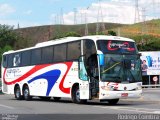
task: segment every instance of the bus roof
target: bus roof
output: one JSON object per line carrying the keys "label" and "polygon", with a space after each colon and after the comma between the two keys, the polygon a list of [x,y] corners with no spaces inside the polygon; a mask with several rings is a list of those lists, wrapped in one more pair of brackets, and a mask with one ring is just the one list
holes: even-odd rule
{"label": "bus roof", "polygon": [[37,43],[35,46],[23,49],[17,50],[16,51],[12,50],[9,51],[4,53],[4,54],[8,54],[12,53],[19,52],[32,49],[37,48],[39,48],[52,45],[60,44],[64,43],[71,42],[84,39],[92,39],[94,41],[101,40],[99,39],[104,40],[114,40],[127,41],[136,42],[133,40],[128,38],[116,36],[112,36],[100,35],[93,35],[91,36],[75,37],[68,37],[57,39],[44,42],[40,43]]}

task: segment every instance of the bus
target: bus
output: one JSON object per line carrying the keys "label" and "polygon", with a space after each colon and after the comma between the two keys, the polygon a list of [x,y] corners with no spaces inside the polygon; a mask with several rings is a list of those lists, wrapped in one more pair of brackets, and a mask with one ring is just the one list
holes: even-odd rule
{"label": "bus", "polygon": [[88,100],[93,100],[106,101],[110,104],[117,104],[120,99],[135,98],[140,98],[142,95],[142,81],[141,64],[140,55],[138,51],[134,40],[127,38],[115,36],[97,35],[92,36],[74,37],[69,37],[58,39],[36,44],[34,47],[13,51],[9,51],[4,53],[2,57],[1,73],[2,79],[2,89],[3,93],[9,94],[13,94],[17,100],[25,99],[26,100],[30,100],[34,97],[37,96],[43,99],[48,100],[51,98],[57,101],[63,98],[69,98],[75,103],[84,103]]}

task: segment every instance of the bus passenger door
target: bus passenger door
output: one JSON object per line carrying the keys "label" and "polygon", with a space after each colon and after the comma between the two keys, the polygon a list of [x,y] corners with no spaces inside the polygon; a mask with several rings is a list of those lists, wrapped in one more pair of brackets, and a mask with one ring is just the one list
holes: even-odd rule
{"label": "bus passenger door", "polygon": [[80,95],[80,99],[89,99],[90,98],[89,95],[90,97],[89,88],[89,77],[88,77],[84,62],[84,58],[82,55],[79,60],[79,77],[81,80],[79,84]]}

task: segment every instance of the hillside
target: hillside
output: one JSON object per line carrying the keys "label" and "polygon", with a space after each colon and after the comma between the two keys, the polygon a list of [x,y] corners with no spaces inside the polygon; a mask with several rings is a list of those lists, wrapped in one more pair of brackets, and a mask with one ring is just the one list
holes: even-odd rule
{"label": "hillside", "polygon": [[[160,50],[160,49],[159,45],[158,47],[156,46],[160,44],[160,19],[156,19],[158,20],[154,20],[146,21],[144,25],[144,23],[138,23],[130,25],[119,24],[109,23],[105,23],[106,31],[103,32],[106,33],[107,33],[108,30],[112,30],[116,32],[119,35],[123,37],[126,37],[131,38],[136,40],[137,44],[141,45],[142,44],[150,44],[154,45],[153,48]],[[21,48],[27,47],[34,46],[36,43],[50,40],[55,38],[56,36],[66,34],[64,33],[71,32],[76,32],[82,36],[84,36],[85,32],[85,24],[80,24],[82,25],[54,25],[40,26],[34,27],[22,28],[15,30],[18,34],[18,35],[22,36],[23,39],[20,41],[18,42],[22,43],[22,47]],[[89,24],[88,25],[88,30],[89,34],[94,34],[96,31],[96,23],[91,23]],[[21,47],[17,47],[18,49]]]}
{"label": "hillside", "polygon": [[[131,38],[135,40],[138,46],[138,49],[141,51],[160,51],[160,19],[158,19],[154,20],[147,21],[144,23],[139,23],[127,26],[123,26],[119,28],[120,33],[121,33],[120,35],[122,36]],[[111,30],[115,30],[117,29],[113,29]]]}
{"label": "hillside", "polygon": [[125,25],[118,28],[117,30],[117,28],[115,29],[111,29],[113,30],[117,32],[118,32],[118,31],[119,28],[120,36],[129,37],[137,36],[142,35],[147,35],[152,36],[156,38],[159,38],[160,36],[160,19],[156,19],[158,20],[153,20],[147,21],[144,23],[139,23],[131,25],[129,25],[125,26]]}
{"label": "hillside", "polygon": [[[68,32],[76,32],[83,36],[84,36],[85,32],[85,24],[80,24],[82,25],[50,25],[44,26],[32,27],[16,29],[15,31],[19,34],[17,35],[23,36],[21,37],[28,41],[27,43],[30,44],[26,47],[31,46],[32,46],[39,42],[47,41],[52,39],[58,35],[60,34],[64,34]],[[106,23],[105,24],[106,29],[112,29],[117,28],[123,26],[123,24]],[[89,34],[92,34],[96,32],[96,23],[91,23],[89,24],[88,25],[88,30]]]}

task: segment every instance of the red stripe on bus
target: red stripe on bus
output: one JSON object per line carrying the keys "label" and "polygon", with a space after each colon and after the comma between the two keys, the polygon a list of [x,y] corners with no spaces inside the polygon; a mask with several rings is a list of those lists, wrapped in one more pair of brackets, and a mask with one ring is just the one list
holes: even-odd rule
{"label": "red stripe on bus", "polygon": [[64,83],[66,76],[68,73],[72,65],[72,62],[69,62],[65,63],[67,66],[67,70],[61,81],[59,85],[60,90],[65,93],[68,94],[70,94],[70,88],[66,88],[64,87]]}
{"label": "red stripe on bus", "polygon": [[3,76],[3,80],[5,84],[9,85],[14,84],[21,81],[25,79],[37,71],[41,69],[51,65],[52,64],[48,64],[44,65],[38,65],[34,67],[29,71],[22,76],[17,79],[10,82],[8,82],[5,80],[5,76],[6,72],[7,69],[4,70]]}

